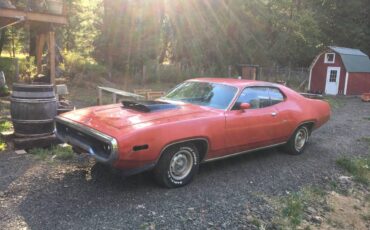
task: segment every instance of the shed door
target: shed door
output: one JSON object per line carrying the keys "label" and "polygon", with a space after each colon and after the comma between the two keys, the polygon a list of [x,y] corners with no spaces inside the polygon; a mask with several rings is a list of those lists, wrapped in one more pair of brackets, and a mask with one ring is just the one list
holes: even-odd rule
{"label": "shed door", "polygon": [[325,93],[331,95],[337,95],[338,93],[339,84],[340,74],[340,67],[328,67],[327,71],[326,82]]}

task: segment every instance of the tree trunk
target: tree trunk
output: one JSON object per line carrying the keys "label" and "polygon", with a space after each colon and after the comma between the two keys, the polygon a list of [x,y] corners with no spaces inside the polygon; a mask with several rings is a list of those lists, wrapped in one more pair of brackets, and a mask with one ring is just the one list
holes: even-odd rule
{"label": "tree trunk", "polygon": [[6,29],[2,29],[4,30],[1,30],[0,39],[0,56],[1,56],[3,49],[6,39]]}
{"label": "tree trunk", "polygon": [[15,58],[15,40],[14,31],[11,31],[11,38],[12,52],[12,57]]}

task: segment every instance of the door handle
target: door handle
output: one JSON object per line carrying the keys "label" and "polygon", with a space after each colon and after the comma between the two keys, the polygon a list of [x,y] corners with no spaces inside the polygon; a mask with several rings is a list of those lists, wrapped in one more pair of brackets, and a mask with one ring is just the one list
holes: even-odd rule
{"label": "door handle", "polygon": [[271,114],[274,118],[277,114],[276,112],[272,112]]}

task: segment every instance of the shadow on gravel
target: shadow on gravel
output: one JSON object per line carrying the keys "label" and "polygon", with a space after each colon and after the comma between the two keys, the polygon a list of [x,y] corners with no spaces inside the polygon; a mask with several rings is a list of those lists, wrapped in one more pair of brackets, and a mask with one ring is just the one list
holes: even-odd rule
{"label": "shadow on gravel", "polygon": [[[110,226],[114,228],[123,227],[122,223],[130,224],[135,223],[135,228],[140,227],[140,223],[155,218],[151,213],[161,212],[178,223],[181,223],[181,212],[187,212],[189,207],[196,207],[200,210],[208,210],[210,216],[207,218],[217,218],[220,212],[209,208],[220,203],[217,207],[232,212],[233,208],[227,208],[230,201],[241,213],[244,209],[244,205],[256,192],[267,191],[271,192],[297,188],[297,180],[294,173],[300,166],[294,165],[298,161],[306,161],[306,158],[316,158],[311,154],[296,156],[288,155],[274,149],[270,149],[201,165],[199,173],[191,184],[178,189],[167,189],[158,186],[149,172],[125,178],[111,172],[100,164],[95,164],[91,169],[79,168],[63,173],[62,178],[45,180],[34,190],[30,191],[19,207],[20,213],[31,229],[75,229],[96,226]],[[176,208],[180,214],[172,213],[171,208]]]}
{"label": "shadow on gravel", "polygon": [[27,170],[33,166],[33,162],[28,160],[24,160],[24,156],[20,156],[11,151],[3,151],[5,152],[0,152],[0,191],[6,191],[10,184],[11,184],[18,179],[23,177]]}
{"label": "shadow on gravel", "polygon": [[[209,207],[220,202],[225,203],[230,198],[235,199],[234,194],[227,192],[223,193],[224,187],[224,180],[218,180],[219,174],[226,175],[235,175],[235,170],[240,172],[244,168],[248,169],[253,164],[259,165],[258,161],[269,161],[273,157],[285,155],[275,150],[262,151],[220,161],[201,165],[199,174],[192,183],[187,186],[177,189],[167,189],[158,186],[150,173],[145,173],[125,178],[113,173],[103,166],[96,164],[90,169],[80,168],[64,173],[62,178],[45,180],[36,188],[30,191],[19,207],[20,214],[31,229],[74,229],[98,226],[124,227],[123,222],[136,223],[138,228],[141,222],[155,217],[150,216],[154,209],[156,213],[163,206],[167,216],[175,215],[173,217],[179,224],[181,218],[171,212],[171,207],[187,211],[189,206],[202,206]],[[240,190],[246,197],[249,192],[244,190]],[[244,206],[236,206],[242,211]],[[250,178],[246,178],[247,186]],[[238,183],[243,182],[239,179]]]}

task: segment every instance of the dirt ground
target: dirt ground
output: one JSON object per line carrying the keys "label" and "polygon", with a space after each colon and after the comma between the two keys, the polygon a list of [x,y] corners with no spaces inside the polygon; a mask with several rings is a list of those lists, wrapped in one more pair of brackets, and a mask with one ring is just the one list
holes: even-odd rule
{"label": "dirt ground", "polygon": [[[107,173],[93,162],[78,158],[68,161],[41,161],[29,154],[17,154],[12,151],[0,152],[0,229],[256,229],[260,228],[273,229],[279,228],[272,223],[277,211],[269,202],[269,198],[282,196],[297,191],[306,186],[317,186],[325,188],[345,174],[335,163],[340,156],[364,156],[368,150],[367,144],[358,140],[370,135],[370,122],[364,118],[370,117],[370,104],[363,103],[357,98],[342,99],[341,105],[334,109],[331,120],[313,134],[304,154],[297,156],[288,155],[276,149],[261,151],[221,161],[201,165],[199,174],[191,184],[182,188],[169,190],[158,186],[149,173],[123,178],[114,174]],[[334,221],[344,217],[334,213],[345,209],[351,198],[345,197],[334,199],[337,195],[333,193],[328,203],[334,202],[332,210],[325,213],[327,217]],[[352,225],[339,225],[335,227],[325,222],[321,225],[316,222],[307,225],[331,229],[348,229]],[[369,228],[367,221],[355,228]],[[263,225],[257,225],[251,217],[257,218]],[[358,221],[358,213],[353,212],[353,220]],[[364,187],[362,193],[369,194],[368,187]]]}

